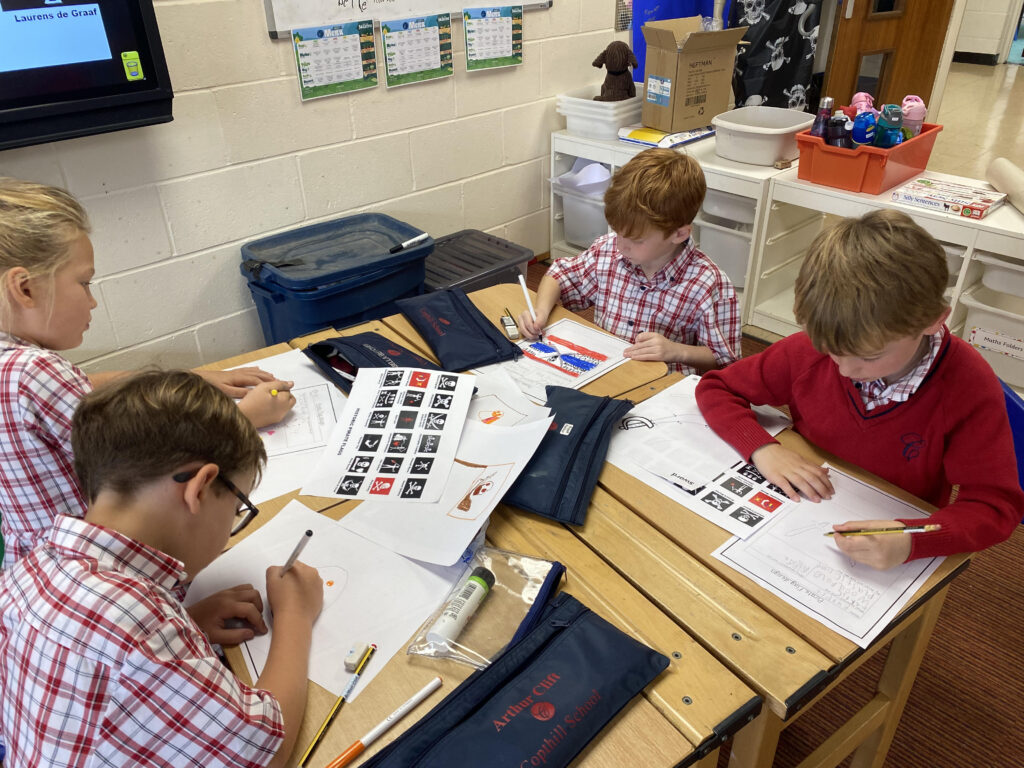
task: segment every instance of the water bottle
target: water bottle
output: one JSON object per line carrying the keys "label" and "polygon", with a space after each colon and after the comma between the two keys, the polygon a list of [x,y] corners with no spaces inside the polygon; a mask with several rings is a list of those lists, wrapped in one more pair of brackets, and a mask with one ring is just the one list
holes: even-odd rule
{"label": "water bottle", "polygon": [[890,148],[901,143],[903,139],[901,129],[903,121],[903,114],[900,105],[894,104],[885,104],[882,108],[877,119],[876,130],[874,141],[874,146],[882,148]]}
{"label": "water bottle", "polygon": [[925,104],[919,96],[913,95],[907,95],[903,100],[901,109],[903,116],[903,127],[910,137],[916,136],[920,134],[923,122],[927,114],[927,109]]}
{"label": "water bottle", "polygon": [[876,118],[872,111],[864,111],[857,115],[854,121],[851,137],[854,147],[873,144],[876,131]]}
{"label": "water bottle", "polygon": [[832,117],[828,123],[827,132],[827,142],[829,145],[843,148],[852,148],[852,143],[849,135],[847,131],[847,117],[838,111],[837,115]]}
{"label": "water bottle", "polygon": [[821,98],[818,111],[813,124],[809,132],[813,136],[817,136],[825,139],[834,101],[832,97],[826,96]]}
{"label": "water bottle", "polygon": [[871,94],[866,92],[856,92],[850,102],[851,106],[856,108],[857,114],[864,112],[870,112],[876,119],[879,111],[873,108],[873,98]]}

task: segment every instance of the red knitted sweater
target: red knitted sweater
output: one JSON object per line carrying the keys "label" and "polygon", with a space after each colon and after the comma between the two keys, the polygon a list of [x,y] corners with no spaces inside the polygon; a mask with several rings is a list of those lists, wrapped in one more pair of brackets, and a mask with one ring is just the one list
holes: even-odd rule
{"label": "red knitted sweater", "polygon": [[[711,428],[747,458],[760,446],[776,441],[758,425],[749,404],[789,405],[797,432],[822,449],[878,475],[940,508],[930,521],[943,524],[940,531],[913,534],[910,559],[978,551],[1010,537],[1024,512],[1024,495],[1019,484],[1013,444],[1001,385],[988,364],[971,346],[946,330],[937,358],[920,387],[907,401],[866,410],[852,380],[842,376],[829,357],[816,351],[805,333],[798,333],[771,345],[763,352],[704,375],[696,391],[698,405]],[[960,486],[955,503],[947,504],[953,485]]]}

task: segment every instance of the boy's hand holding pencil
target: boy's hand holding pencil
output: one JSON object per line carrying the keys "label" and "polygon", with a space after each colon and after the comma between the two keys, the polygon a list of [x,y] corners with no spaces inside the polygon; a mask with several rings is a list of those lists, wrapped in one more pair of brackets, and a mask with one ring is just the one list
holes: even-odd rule
{"label": "boy's hand holding pencil", "polygon": [[294,382],[272,379],[261,383],[250,390],[238,403],[239,407],[254,425],[258,428],[277,423],[294,407],[296,400],[290,391]]}
{"label": "boy's hand holding pencil", "polygon": [[833,531],[829,534],[838,548],[851,559],[879,570],[885,570],[905,562],[910,555],[913,533],[939,529],[942,526],[924,524],[920,526],[906,527],[897,520],[854,520],[833,526]]}

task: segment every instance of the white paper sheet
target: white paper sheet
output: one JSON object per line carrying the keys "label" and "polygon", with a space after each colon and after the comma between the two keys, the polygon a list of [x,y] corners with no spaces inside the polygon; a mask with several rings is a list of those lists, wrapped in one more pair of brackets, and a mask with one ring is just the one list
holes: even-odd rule
{"label": "white paper sheet", "polygon": [[945,558],[919,559],[882,572],[853,561],[841,553],[831,537],[825,535],[834,524],[852,520],[926,518],[924,512],[834,468],[829,469],[835,493],[832,499],[814,503],[805,500],[779,511],[759,530],[745,540],[734,538],[714,552],[713,556],[752,579],[790,604],[862,647],[867,647],[886,627]]}
{"label": "white paper sheet", "polygon": [[550,412],[548,408],[534,403],[525,396],[507,373],[498,366],[490,366],[476,371],[474,382],[476,391],[471,401],[468,418],[489,425],[511,426],[548,417]]}
{"label": "white paper sheet", "polygon": [[627,361],[622,352],[631,344],[619,338],[569,319],[560,319],[544,329],[543,341],[519,341],[518,345],[525,355],[515,361],[509,361],[482,368],[485,372],[497,367],[507,373],[526,396],[539,403],[546,402],[545,386],[550,384],[578,389]]}
{"label": "white paper sheet", "polygon": [[[610,442],[607,460],[660,492],[735,535],[745,538],[790,502],[779,488],[767,482],[754,466],[745,462],[734,449],[712,431],[699,411],[694,394],[700,377],[693,374],[633,408],[617,426]],[[774,436],[791,422],[774,408],[756,407],[755,411],[761,424]]]}
{"label": "white paper sheet", "polygon": [[266,597],[266,567],[283,564],[306,529],[315,531],[299,560],[318,569],[325,584],[324,607],[314,626],[309,668],[311,680],[339,696],[351,677],[342,664],[346,651],[358,642],[377,643],[378,650],[362,675],[351,698],[355,697],[405,644],[465,572],[470,554],[448,569],[411,561],[345,530],[330,519],[314,512],[297,501],[291,501],[272,520],[224,554],[199,574],[188,591],[186,603],[190,605],[218,591],[243,583],[253,583],[263,596],[266,622],[271,632],[242,644],[243,654],[253,681],[261,674],[269,651],[273,620]]}
{"label": "white paper sheet", "polygon": [[320,459],[302,487],[303,494],[354,499],[385,499],[407,503],[432,503],[441,498],[466,419],[473,390],[474,376],[409,368],[364,368],[358,372],[343,413]]}
{"label": "white paper sheet", "polygon": [[437,504],[410,505],[374,500],[364,502],[343,518],[339,525],[400,554],[427,562],[445,565],[454,563],[533,455],[553,420],[549,416],[544,419],[511,427],[491,426],[468,420],[459,445],[458,453],[442,497]]}
{"label": "white paper sheet", "polygon": [[269,457],[259,485],[249,496],[257,504],[295,490],[301,485],[311,466],[316,463],[324,449],[345,403],[345,394],[326,378],[301,350],[294,350],[237,367],[257,366],[283,380],[294,382],[293,392],[298,403],[280,423],[259,430]]}

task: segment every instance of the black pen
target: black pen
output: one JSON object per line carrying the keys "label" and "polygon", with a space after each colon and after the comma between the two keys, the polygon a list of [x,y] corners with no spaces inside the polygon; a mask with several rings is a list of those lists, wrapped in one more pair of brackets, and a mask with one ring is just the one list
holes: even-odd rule
{"label": "black pen", "polygon": [[428,233],[424,232],[423,233],[390,248],[389,253],[394,254],[420,243],[431,237]]}

